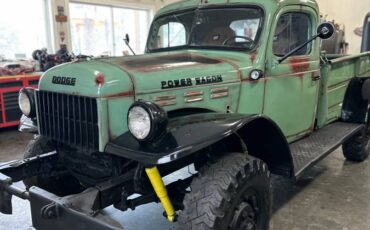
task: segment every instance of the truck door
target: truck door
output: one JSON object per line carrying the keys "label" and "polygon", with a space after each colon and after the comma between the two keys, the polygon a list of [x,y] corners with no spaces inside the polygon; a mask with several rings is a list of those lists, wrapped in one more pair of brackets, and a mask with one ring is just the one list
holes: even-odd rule
{"label": "truck door", "polygon": [[314,41],[280,64],[277,62],[281,57],[306,41],[315,33],[318,22],[318,15],[312,8],[298,5],[284,8],[277,14],[273,23],[266,55],[267,59],[266,73],[264,106],[263,113],[273,119],[283,131],[289,142],[296,140],[311,132],[314,127],[318,96],[320,74],[319,49],[319,40]]}

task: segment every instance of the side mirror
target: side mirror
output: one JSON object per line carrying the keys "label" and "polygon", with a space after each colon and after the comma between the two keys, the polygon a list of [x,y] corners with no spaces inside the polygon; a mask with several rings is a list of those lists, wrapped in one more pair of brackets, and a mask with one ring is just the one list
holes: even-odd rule
{"label": "side mirror", "polygon": [[130,40],[130,38],[128,34],[126,34],[124,39],[127,44],[129,44]]}
{"label": "side mirror", "polygon": [[320,38],[325,40],[331,38],[335,32],[336,29],[332,23],[324,22],[319,25],[317,29],[317,34]]}
{"label": "side mirror", "polygon": [[130,42],[130,38],[128,34],[127,35],[126,33],[125,38],[123,38],[124,41],[127,46],[134,55],[136,55],[136,54],[131,47],[129,43]]}
{"label": "side mirror", "polygon": [[289,57],[291,56],[306,46],[317,38],[326,39],[328,39],[333,36],[334,33],[336,29],[332,23],[324,22],[319,25],[317,29],[317,34],[315,35],[310,39],[301,45],[295,48],[295,49],[288,53],[278,61],[280,65],[280,63],[281,63]]}

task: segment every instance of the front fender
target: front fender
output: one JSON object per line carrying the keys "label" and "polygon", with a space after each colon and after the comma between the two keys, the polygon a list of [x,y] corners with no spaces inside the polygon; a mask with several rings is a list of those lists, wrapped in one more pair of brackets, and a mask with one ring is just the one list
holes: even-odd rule
{"label": "front fender", "polygon": [[257,119],[261,118],[261,115],[222,114],[217,113],[205,113],[176,118],[169,120],[168,133],[162,139],[155,143],[149,143],[145,145],[141,144],[128,132],[125,133],[106,145],[105,152],[140,162],[147,165],[155,165],[168,163],[187,156],[213,144],[223,139],[236,132],[247,124]]}

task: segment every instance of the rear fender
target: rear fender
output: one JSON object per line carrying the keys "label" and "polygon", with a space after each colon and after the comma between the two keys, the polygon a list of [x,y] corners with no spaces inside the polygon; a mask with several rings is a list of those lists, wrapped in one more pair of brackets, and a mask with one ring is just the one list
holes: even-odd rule
{"label": "rear fender", "polygon": [[370,96],[370,79],[362,78],[353,78],[349,84],[344,98],[342,110],[342,120],[346,122],[357,123],[365,123],[367,111],[368,103]]}

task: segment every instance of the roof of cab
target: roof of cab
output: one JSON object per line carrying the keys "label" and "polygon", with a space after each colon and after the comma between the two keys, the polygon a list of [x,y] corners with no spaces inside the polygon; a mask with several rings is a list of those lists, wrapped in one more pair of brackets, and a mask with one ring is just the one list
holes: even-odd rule
{"label": "roof of cab", "polygon": [[213,5],[237,5],[250,4],[259,5],[263,6],[266,10],[270,9],[272,10],[282,6],[298,4],[301,5],[307,5],[313,8],[318,8],[318,4],[317,4],[316,0],[182,0],[177,2],[170,4],[160,9],[156,15],[156,17],[173,12],[173,11],[184,10],[199,7],[203,7]]}

